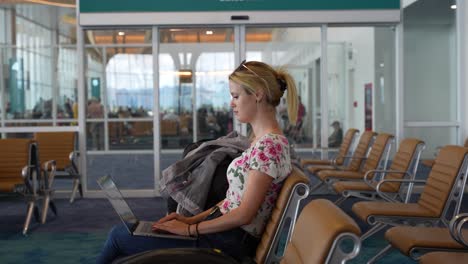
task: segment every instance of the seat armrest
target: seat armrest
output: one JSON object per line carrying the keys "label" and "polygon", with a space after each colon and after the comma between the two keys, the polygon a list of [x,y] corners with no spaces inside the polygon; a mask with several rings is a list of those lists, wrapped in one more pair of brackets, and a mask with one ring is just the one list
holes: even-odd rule
{"label": "seat armrest", "polygon": [[70,152],[69,156],[69,160],[73,162],[76,157],[77,159],[80,155],[79,151],[73,151],[71,152]]}
{"label": "seat armrest", "polygon": [[377,183],[376,188],[375,188],[378,195],[384,199],[390,201],[395,201],[383,192],[380,189],[383,184],[390,182],[412,183],[426,183],[426,180],[421,180],[411,179],[413,180],[407,179],[383,179]]}
{"label": "seat armrest", "polygon": [[76,172],[74,173],[79,173],[78,168],[78,167],[75,161],[80,155],[79,151],[73,151],[69,153],[69,158],[71,165],[72,169]]}
{"label": "seat armrest", "polygon": [[25,190],[31,194],[36,195],[37,187],[37,177],[36,173],[30,173],[31,169],[33,169],[37,167],[34,165],[27,165],[23,167],[21,174],[23,178],[24,182],[25,185],[27,190]]}
{"label": "seat armrest", "polygon": [[45,162],[43,166],[43,169],[45,173],[46,171],[47,183],[47,187],[45,184],[44,187],[49,190],[50,190],[52,186],[55,176],[57,168],[55,160],[50,160],[46,162]]}
{"label": "seat armrest", "polygon": [[468,248],[468,238],[465,238],[463,232],[464,228],[463,227],[467,222],[468,224],[468,213],[462,213],[457,215],[450,221],[449,226],[450,233],[454,240]]}
{"label": "seat armrest", "polygon": [[380,169],[376,169],[374,170],[370,170],[366,172],[363,178],[365,183],[370,187],[376,189],[374,185],[372,185],[372,181],[374,179],[369,177],[371,176],[368,176],[379,172],[384,173],[382,177],[379,181],[383,180],[387,174],[388,173],[396,173],[401,174],[410,175],[412,174],[407,171],[389,170]]}

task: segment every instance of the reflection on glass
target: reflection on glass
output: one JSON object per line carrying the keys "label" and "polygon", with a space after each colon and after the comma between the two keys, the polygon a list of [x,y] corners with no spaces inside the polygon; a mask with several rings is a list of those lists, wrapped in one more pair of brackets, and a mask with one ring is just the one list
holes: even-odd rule
{"label": "reflection on glass", "polygon": [[[345,41],[341,42],[336,40],[336,34],[333,28],[329,28],[329,43],[327,48],[328,62],[328,86],[327,90],[328,94],[328,122],[329,124],[328,147],[333,148],[339,147],[339,144],[336,144],[336,131],[332,124],[343,124],[345,119],[346,106],[345,101],[346,97],[345,93],[347,73],[346,64],[348,62],[347,51],[353,44],[347,44]],[[349,29],[348,33],[352,33],[352,29]],[[339,30],[343,30],[341,27]]]}
{"label": "reflection on glass", "polygon": [[77,98],[72,96],[76,90],[76,49],[54,46],[58,43],[72,43],[76,38],[75,28],[76,20],[65,20],[67,15],[69,19],[77,12],[71,8],[61,8],[39,5],[18,4],[5,9],[0,9],[0,21],[7,23],[1,27],[9,30],[0,31],[0,43],[5,43],[8,47],[0,47],[0,71],[3,78],[2,100],[3,112],[0,117],[8,122],[20,119],[35,119],[39,121],[58,118],[73,118],[70,109],[65,106],[67,101],[71,106]]}
{"label": "reflection on glass", "polygon": [[7,48],[3,50],[4,60],[2,63],[7,73],[4,77],[9,76],[5,81],[6,86],[3,94],[5,102],[6,119],[52,119],[52,55],[52,48],[22,47],[20,48]]}
{"label": "reflection on glass", "polygon": [[104,122],[99,122],[95,121],[97,122],[87,122],[87,149],[90,150],[104,150]]}
{"label": "reflection on glass", "polygon": [[396,66],[395,27],[374,27],[375,37],[375,59],[374,63],[375,75],[375,98],[374,102],[375,116],[375,131],[380,131],[393,134],[396,134],[396,95],[394,87],[396,87],[396,76],[395,72]]}
{"label": "reflection on glass", "polygon": [[328,112],[329,136],[336,134],[335,124],[339,124],[344,132],[349,128],[356,128],[360,130],[373,130],[378,132],[395,133],[395,122],[396,118],[395,103],[395,33],[392,27],[329,27],[328,32],[329,43],[327,48],[328,62]]}
{"label": "reflection on glass", "polygon": [[76,75],[77,69],[76,52],[76,48],[61,47],[57,49],[58,57],[57,73],[58,85],[57,110],[57,119],[77,119],[78,114],[77,111],[77,79]]}
{"label": "reflection on glass", "polygon": [[220,52],[216,53],[206,52],[200,56],[196,66],[197,70],[196,76],[197,110],[197,120],[198,126],[197,137],[200,139],[212,139],[225,135],[232,130],[232,113],[229,105],[231,98],[229,91],[228,77],[232,70],[234,63],[234,56],[233,52]]}
{"label": "reflection on glass", "polygon": [[105,62],[104,52],[103,48],[91,48],[86,50],[86,60],[87,70],[86,74],[87,78],[86,80],[87,94],[87,104],[89,104],[91,100],[96,100],[102,102],[103,98],[103,94],[102,83],[104,80],[104,72]]}
{"label": "reflection on glass", "polygon": [[234,55],[233,32],[232,28],[175,28],[160,30],[161,52],[159,56],[160,90],[160,104],[161,114],[160,118],[162,143],[163,148],[179,149],[196,140],[216,138],[232,131],[232,117],[229,106],[230,96],[229,92],[228,77],[234,66]]}
{"label": "reflection on glass", "polygon": [[[128,48],[124,46],[109,48],[90,48],[86,49],[87,69],[87,105],[86,112],[89,126],[88,132],[90,136],[88,143],[88,150],[105,150],[107,144],[109,150],[134,149],[152,149],[153,125],[151,121],[153,113],[153,66],[151,50],[144,47],[136,47]],[[104,131],[108,137],[105,145]],[[139,121],[128,121],[137,117]],[[107,114],[108,120],[103,119]]]}
{"label": "reflection on glass", "polygon": [[[152,116],[153,102],[153,62],[151,54],[125,54],[119,53],[111,57],[106,66],[106,81],[107,103],[109,112],[108,117],[113,118],[147,117]],[[96,77],[92,80],[92,88],[99,89],[102,81]],[[95,93],[98,94],[97,90]]]}
{"label": "reflection on glass", "polygon": [[298,27],[264,28],[248,27],[246,30],[246,40],[247,60],[255,60],[262,61],[277,67],[284,65],[295,80],[299,95],[301,99],[298,116],[298,121],[296,125],[289,124],[286,101],[284,96],[277,108],[277,117],[285,135],[287,136],[289,141],[299,147],[310,147],[320,141],[320,130],[318,126],[320,123],[320,116],[319,112],[320,106],[320,73],[320,58],[321,54],[320,45],[320,28]]}
{"label": "reflection on glass", "polygon": [[134,149],[153,149],[153,123],[140,121],[130,122],[122,121],[124,122],[108,122],[109,148],[111,150]]}
{"label": "reflection on glass", "polygon": [[458,94],[457,89],[457,56],[457,40],[456,9],[451,9],[450,5],[457,1],[443,1],[421,0],[416,3],[406,7],[403,12],[403,41],[403,51],[405,55],[404,64],[405,73],[404,78],[404,111],[405,121],[417,121],[434,122],[457,121]]}
{"label": "reflection on glass", "polygon": [[433,159],[437,152],[438,148],[447,145],[457,145],[457,128],[453,127],[405,127],[405,137],[409,138],[411,137],[420,139],[424,141],[426,145],[426,149],[422,153],[422,159]]}

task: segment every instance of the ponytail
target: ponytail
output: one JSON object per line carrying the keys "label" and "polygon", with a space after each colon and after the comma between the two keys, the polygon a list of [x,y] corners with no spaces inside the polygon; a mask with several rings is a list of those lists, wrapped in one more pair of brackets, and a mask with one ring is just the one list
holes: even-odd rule
{"label": "ponytail", "polygon": [[287,107],[288,116],[290,124],[295,125],[296,125],[298,116],[298,100],[297,89],[294,81],[291,75],[283,69],[278,69],[277,72],[278,76],[280,80],[283,80],[286,85],[285,90],[286,93]]}

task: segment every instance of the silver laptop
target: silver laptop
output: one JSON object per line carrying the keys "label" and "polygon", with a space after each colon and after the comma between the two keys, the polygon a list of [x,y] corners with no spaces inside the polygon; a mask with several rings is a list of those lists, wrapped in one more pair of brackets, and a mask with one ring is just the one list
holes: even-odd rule
{"label": "silver laptop", "polygon": [[139,221],[134,214],[110,175],[105,175],[97,180],[97,182],[101,188],[106,194],[109,201],[119,216],[123,223],[127,228],[130,234],[137,236],[142,236],[159,237],[181,239],[191,240],[195,240],[197,238],[191,237],[178,235],[161,230],[156,231],[152,230],[152,226],[153,222],[147,221]]}

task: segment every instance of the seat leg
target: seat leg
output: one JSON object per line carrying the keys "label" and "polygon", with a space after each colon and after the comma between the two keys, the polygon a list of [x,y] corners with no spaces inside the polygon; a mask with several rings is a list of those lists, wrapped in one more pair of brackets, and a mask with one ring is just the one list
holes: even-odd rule
{"label": "seat leg", "polygon": [[321,181],[319,182],[313,186],[311,186],[310,191],[311,192],[312,192],[321,187],[324,183]]}
{"label": "seat leg", "polygon": [[27,213],[23,229],[23,235],[26,235],[28,231],[31,220],[33,213],[35,205],[33,201],[29,201],[31,202],[28,202]]}
{"label": "seat leg", "polygon": [[340,206],[344,201],[348,199],[348,197],[345,197],[343,196],[339,198],[334,202],[335,205]]}
{"label": "seat leg", "polygon": [[81,198],[83,198],[83,190],[81,182],[81,180],[79,180],[79,184],[78,188],[80,195]]}
{"label": "seat leg", "polygon": [[50,196],[48,195],[47,194],[44,198],[42,211],[41,218],[41,223],[44,224],[46,222],[47,214],[49,206]]}
{"label": "seat leg", "polygon": [[72,193],[70,199],[70,203],[73,203],[74,201],[75,196],[77,191],[80,184],[80,183],[79,179],[75,178],[73,181],[73,186]]}
{"label": "seat leg", "polygon": [[378,223],[375,225],[364,234],[361,237],[361,241],[363,241],[385,228],[387,225],[382,223]]}
{"label": "seat leg", "polygon": [[49,203],[49,205],[51,209],[55,216],[56,216],[58,215],[57,208],[54,202],[54,201],[51,200]]}
{"label": "seat leg", "polygon": [[35,204],[33,212],[34,212],[33,215],[34,213],[35,220],[39,223],[41,219],[40,220],[40,215],[38,206]]}
{"label": "seat leg", "polygon": [[374,256],[369,260],[368,260],[367,264],[373,264],[387,254],[394,248],[389,244],[390,245],[388,245]]}

